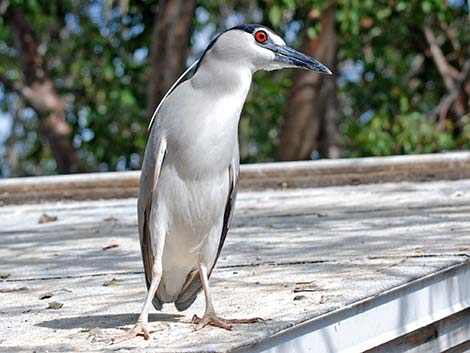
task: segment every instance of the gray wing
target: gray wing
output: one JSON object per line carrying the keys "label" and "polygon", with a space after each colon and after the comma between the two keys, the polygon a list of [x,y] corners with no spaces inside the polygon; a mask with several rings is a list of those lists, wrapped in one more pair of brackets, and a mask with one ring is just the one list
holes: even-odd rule
{"label": "gray wing", "polygon": [[[236,149],[236,153],[229,168],[230,187],[225,208],[223,225],[217,254],[216,258],[212,267],[209,271],[208,276],[210,276],[220,255],[223,246],[228,232],[234,211],[239,182],[239,160],[238,143]],[[202,289],[202,286],[197,268],[191,272],[188,276],[181,292],[175,302],[176,308],[180,311],[186,310],[195,300],[197,296]]]}
{"label": "gray wing", "polygon": [[[145,152],[140,181],[140,190],[138,202],[138,213],[139,231],[141,250],[147,288],[149,288],[152,280],[152,269],[154,262],[153,244],[151,228],[151,215],[153,200],[157,188],[158,180],[166,151],[166,139],[160,139],[156,136],[151,136]],[[162,306],[161,302],[155,297],[152,302],[156,309],[160,310]]]}
{"label": "gray wing", "polygon": [[239,160],[239,156],[238,143],[236,149],[236,154],[233,161],[229,168],[230,186],[227,202],[224,214],[224,220],[221,237],[217,254],[217,256],[211,269],[210,270],[208,275],[210,276],[220,254],[226,238],[231,222],[234,213],[236,198],[238,192],[239,180],[240,169]]}

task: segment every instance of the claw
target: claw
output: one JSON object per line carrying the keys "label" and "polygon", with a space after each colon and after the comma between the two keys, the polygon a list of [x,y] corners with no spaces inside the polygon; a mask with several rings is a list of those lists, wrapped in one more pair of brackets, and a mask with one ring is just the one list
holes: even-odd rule
{"label": "claw", "polygon": [[227,319],[218,317],[216,314],[209,314],[207,313],[201,318],[196,315],[194,315],[192,319],[192,323],[196,324],[195,331],[197,331],[209,325],[221,328],[227,330],[232,330],[233,326],[230,324],[240,324],[255,323],[261,321],[265,321],[260,318],[238,319]]}

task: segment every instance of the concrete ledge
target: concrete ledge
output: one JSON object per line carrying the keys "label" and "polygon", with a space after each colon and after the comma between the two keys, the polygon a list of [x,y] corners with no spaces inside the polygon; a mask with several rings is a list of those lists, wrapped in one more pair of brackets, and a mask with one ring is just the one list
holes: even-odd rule
{"label": "concrete ledge", "polygon": [[[468,285],[470,278],[470,261],[458,265],[405,284],[374,297],[363,300],[341,309],[321,316],[281,332],[258,344],[236,351],[240,353],[313,352],[318,353],[341,352],[366,352],[370,353],[403,352],[441,352],[466,342],[469,338],[470,329],[469,322],[462,313],[470,307],[470,289]],[[456,322],[451,325],[442,325],[440,332],[434,327],[426,327],[445,319]],[[432,335],[427,335],[430,329]]]}
{"label": "concrete ledge", "polygon": [[[470,177],[470,151],[434,154],[359,158],[328,160],[272,163],[241,165],[241,189],[252,190],[327,186],[365,184],[374,183],[404,181],[452,180]],[[140,172],[136,171],[123,172],[95,173],[83,174],[17,178],[0,180],[0,202],[11,203],[37,202],[42,200],[79,199],[100,199],[132,197],[137,196]]]}
{"label": "concrete ledge", "polygon": [[[0,259],[0,351],[5,353],[58,352],[211,353],[246,352],[411,353],[463,352],[469,338],[470,278],[470,179],[453,181],[407,182],[348,186],[240,192],[232,227],[210,283],[218,312],[225,317],[263,317],[266,321],[250,325],[236,325],[232,331],[209,328],[196,332],[190,320],[194,313],[200,315],[204,309],[204,298],[201,294],[188,311],[179,313],[172,305],[166,305],[163,312],[150,314],[152,327],[165,326],[147,341],[140,338],[114,346],[107,345],[109,338],[136,323],[146,292],[138,236],[135,198],[36,203],[0,206]],[[45,213],[52,219],[47,222],[40,221]],[[60,308],[48,308],[54,301]]]}

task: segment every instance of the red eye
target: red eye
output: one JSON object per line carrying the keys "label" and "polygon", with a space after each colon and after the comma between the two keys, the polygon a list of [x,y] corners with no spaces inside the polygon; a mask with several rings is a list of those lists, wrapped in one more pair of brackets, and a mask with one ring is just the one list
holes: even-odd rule
{"label": "red eye", "polygon": [[266,42],[268,38],[268,36],[266,32],[262,30],[259,31],[255,33],[255,38],[257,42],[262,43]]}

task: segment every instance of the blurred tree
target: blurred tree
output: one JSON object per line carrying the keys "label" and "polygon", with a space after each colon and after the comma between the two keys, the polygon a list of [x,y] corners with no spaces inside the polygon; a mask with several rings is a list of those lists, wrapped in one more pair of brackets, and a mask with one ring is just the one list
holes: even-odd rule
{"label": "blurred tree", "polygon": [[62,173],[72,173],[80,171],[77,150],[72,146],[71,133],[71,128],[65,118],[65,104],[62,99],[57,93],[53,83],[45,69],[42,56],[38,48],[38,43],[33,29],[21,9],[11,6],[5,12],[5,18],[13,31],[15,47],[22,66],[23,80],[12,81],[4,75],[0,76],[0,80],[7,88],[20,94],[36,112],[39,118],[41,129],[46,137],[57,164],[57,172]]}
{"label": "blurred tree", "polygon": [[463,125],[459,120],[469,111],[470,79],[470,58],[462,56],[462,49],[457,39],[457,35],[456,31],[445,23],[440,22],[435,16],[431,16],[431,23],[437,23],[450,42],[454,51],[451,53],[460,69],[458,69],[449,63],[448,59],[444,54],[439,43],[438,39],[435,35],[433,30],[429,24],[424,24],[423,29],[424,35],[429,46],[429,51],[445,86],[448,92],[445,96],[441,98],[439,105],[435,108],[431,115],[434,119],[438,119],[441,129],[445,126],[446,118],[450,116],[454,132],[458,135],[462,130]]}
{"label": "blurred tree", "polygon": [[[38,51],[42,57],[44,68],[64,106],[65,120],[72,128],[73,147],[80,152],[81,167],[88,170],[112,170],[137,169],[140,165],[140,156],[146,143],[146,101],[148,80],[147,59],[154,18],[154,7],[150,1],[133,2],[124,7],[125,2],[99,1],[68,1],[54,2],[37,0],[13,1],[2,0],[0,8],[20,9],[29,21],[32,28],[36,29]],[[8,141],[13,144],[7,147],[10,157],[15,150],[17,161],[15,171],[17,175],[32,174],[47,174],[58,170],[58,162],[54,163],[52,145],[43,142],[38,123],[40,114],[30,102],[18,103],[23,97],[10,88],[19,85],[24,74],[20,61],[19,53],[15,48],[11,27],[2,15],[0,19],[0,76],[9,80],[7,85],[3,84],[2,111],[14,111],[19,108],[15,121],[15,129]],[[2,174],[11,174],[6,164],[1,163]]]}
{"label": "blurred tree", "polygon": [[465,2],[453,1],[452,5],[440,0],[377,2],[367,0],[357,3],[355,8],[346,1],[339,7],[338,18],[341,36],[339,59],[343,64],[343,76],[340,91],[344,107],[342,120],[343,142],[346,156],[356,156],[425,153],[470,147],[469,120],[469,82],[466,62],[470,56],[470,36],[468,22],[468,6]]}
{"label": "blurred tree", "polygon": [[148,104],[147,115],[150,119],[157,105],[171,86],[184,71],[189,49],[189,45],[196,1],[194,0],[160,0],[158,8],[155,12],[154,26],[149,60],[150,72],[149,70]]}
{"label": "blurred tree", "polygon": [[[320,157],[335,158],[340,157],[339,136],[339,114],[336,82],[335,77],[320,75],[314,72],[307,72],[295,70],[292,85],[287,103],[286,115],[283,126],[280,132],[280,140],[278,154],[279,160],[295,160],[310,159],[314,150],[320,151]],[[301,51],[317,59],[335,72],[336,68],[338,43],[339,39],[336,30],[336,17],[334,8],[331,4],[322,13],[319,26],[321,32],[313,38],[309,38],[308,31],[311,21],[307,20],[302,34],[303,42]],[[318,12],[310,11],[309,16],[315,16]]]}
{"label": "blurred tree", "polygon": [[[0,0],[0,144],[0,175],[48,174],[60,169],[55,157],[67,148],[55,148],[40,132],[48,117],[55,114],[61,126],[69,126],[68,158],[75,160],[73,150],[77,151],[80,167],[87,170],[114,170],[139,169],[145,144],[148,118],[162,92],[183,70],[187,55],[194,61],[217,32],[244,22],[263,22],[285,37],[289,45],[306,50],[333,68],[337,80],[318,75],[313,79],[323,81],[319,90],[307,72],[285,70],[272,73],[257,73],[240,123],[241,155],[243,162],[271,161],[286,151],[302,151],[302,155],[293,154],[286,158],[337,157],[339,150],[344,157],[431,152],[452,149],[470,148],[469,77],[470,39],[467,2],[463,0],[395,0],[391,1],[311,0],[242,0],[173,2],[161,0],[158,7],[152,0],[119,1],[113,0]],[[33,66],[24,67],[19,45],[15,44],[15,31],[6,14],[16,9],[22,13],[35,37],[39,66],[50,81],[50,96],[55,95],[56,109],[39,110],[21,91],[22,87],[31,88],[26,74]],[[177,56],[164,54],[173,50],[184,50],[189,37],[191,41],[189,51]],[[284,136],[293,136],[288,131],[302,131],[302,137],[286,140]],[[338,39],[336,60],[332,59],[334,44],[334,37]],[[306,126],[294,123],[303,119],[309,120]],[[338,124],[341,137],[340,146],[337,141]],[[167,77],[165,70],[170,67],[172,73]],[[309,85],[300,86],[305,79]]]}

